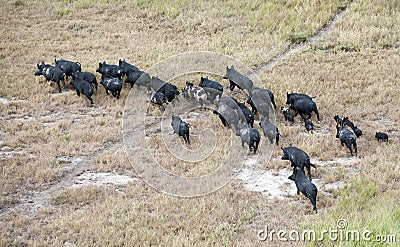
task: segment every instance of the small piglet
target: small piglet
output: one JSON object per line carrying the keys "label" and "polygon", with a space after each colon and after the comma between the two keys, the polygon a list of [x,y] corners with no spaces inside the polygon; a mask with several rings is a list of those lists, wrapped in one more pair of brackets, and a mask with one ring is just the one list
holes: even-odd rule
{"label": "small piglet", "polygon": [[189,132],[190,125],[182,120],[179,116],[176,116],[172,115],[172,120],[171,125],[173,129],[174,133],[178,134],[178,136],[182,136],[185,142],[185,143],[190,145]]}
{"label": "small piglet", "polygon": [[111,91],[112,95],[118,99],[119,99],[120,93],[122,89],[122,82],[117,78],[115,78],[107,74],[103,74],[102,77],[102,79],[100,83],[101,84],[103,85],[106,91],[107,95],[109,94],[108,91]]}
{"label": "small piglet", "polygon": [[293,123],[294,121],[294,117],[291,115],[290,110],[289,108],[285,107],[281,107],[281,111],[283,115],[285,120]]}
{"label": "small piglet", "polygon": [[317,213],[316,200],[317,195],[318,191],[316,186],[308,179],[307,178],[304,173],[301,169],[296,169],[295,173],[288,177],[289,179],[295,182],[297,189],[297,194],[300,194],[300,192],[310,200],[313,206],[313,209],[315,213]]}
{"label": "small piglet", "polygon": [[343,120],[343,126],[347,125],[348,126],[351,128],[354,128],[355,126],[353,122],[348,119],[348,117],[344,117]]}
{"label": "small piglet", "polygon": [[380,132],[376,132],[375,137],[378,141],[384,141],[388,142],[388,135],[386,133]]}
{"label": "small piglet", "polygon": [[360,129],[356,126],[355,125],[353,129],[352,127],[352,129],[354,133],[357,137],[361,137],[362,135],[363,134],[361,129]]}
{"label": "small piglet", "polygon": [[310,119],[304,119],[304,122],[306,130],[309,131],[314,130],[314,125]]}
{"label": "small piglet", "polygon": [[250,153],[253,148],[254,155],[255,154],[258,148],[260,140],[261,139],[259,131],[257,129],[249,127],[248,126],[247,124],[242,124],[240,130],[240,136],[242,143],[242,148],[244,145],[244,143],[247,143],[249,147],[249,149]]}

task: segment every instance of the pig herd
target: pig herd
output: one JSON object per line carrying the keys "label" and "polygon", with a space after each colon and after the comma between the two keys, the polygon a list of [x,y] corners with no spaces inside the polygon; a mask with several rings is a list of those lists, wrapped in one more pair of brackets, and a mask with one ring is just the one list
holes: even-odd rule
{"label": "pig herd", "polygon": [[[226,67],[226,73],[222,78],[229,81],[229,88],[231,92],[237,88],[241,90],[246,90],[247,98],[246,102],[240,102],[231,96],[223,95],[224,89],[222,84],[207,77],[201,77],[198,86],[191,82],[186,82],[186,86],[180,91],[176,86],[148,73],[123,60],[119,60],[119,65],[108,64],[104,62],[99,64],[96,72],[101,74],[101,83],[107,94],[119,99],[122,88],[122,82],[129,83],[132,89],[134,85],[147,88],[149,100],[164,110],[164,105],[170,103],[180,94],[187,100],[196,102],[204,109],[211,105],[214,113],[218,116],[224,126],[233,130],[240,139],[243,147],[246,142],[250,152],[256,154],[261,140],[261,136],[258,130],[254,127],[255,115],[258,115],[258,124],[269,144],[279,144],[279,131],[276,125],[270,121],[270,115],[276,107],[274,95],[270,90],[253,86],[251,79],[237,71],[233,66]],[[98,83],[95,75],[90,72],[83,72],[80,63],[61,59],[55,61],[55,66],[42,62],[37,65],[35,76],[43,75],[47,81],[57,82],[58,91],[62,93],[61,82],[66,89],[66,80],[71,77],[70,84],[75,90],[79,97],[83,93],[92,105],[94,89],[98,90]],[[306,152],[292,145],[285,148],[281,147],[283,154],[281,159],[290,161],[294,173],[288,178],[296,184],[297,194],[302,193],[311,201],[314,211],[317,212],[316,199],[318,190],[312,182],[311,167],[316,167],[310,162],[310,158]],[[312,97],[305,94],[295,93],[287,93],[286,103],[290,107],[280,107],[285,121],[294,122],[294,118],[298,115],[302,118],[306,131],[314,131],[314,125],[311,120],[311,114],[314,112],[318,121],[321,121],[317,106]],[[337,135],[342,146],[346,145],[352,155],[357,153],[357,138],[362,136],[362,131],[347,118],[342,118],[335,116]],[[186,145],[190,145],[189,125],[178,116],[172,115],[171,125],[175,134],[183,138]],[[388,141],[388,135],[378,131],[375,136],[378,141]],[[247,107],[246,103],[250,106],[251,110]],[[304,174],[306,169],[308,177]]]}

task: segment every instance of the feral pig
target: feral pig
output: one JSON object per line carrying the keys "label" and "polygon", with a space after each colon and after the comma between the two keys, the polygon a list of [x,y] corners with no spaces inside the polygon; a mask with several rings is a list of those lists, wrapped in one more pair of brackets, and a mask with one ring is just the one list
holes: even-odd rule
{"label": "feral pig", "polygon": [[262,88],[254,87],[249,94],[253,101],[256,99],[260,99],[263,100],[269,104],[272,104],[275,109],[276,107],[275,101],[274,99],[274,95],[270,90]]}
{"label": "feral pig", "polygon": [[95,71],[103,75],[108,75],[112,77],[117,78],[120,80],[122,79],[123,70],[117,65],[106,64],[106,62],[102,62],[104,63],[99,63],[99,68]]}
{"label": "feral pig", "polygon": [[226,105],[235,110],[238,110],[239,108],[238,103],[237,105],[237,100],[229,96],[223,96],[218,99],[215,100],[214,103],[217,107],[222,104]]}
{"label": "feral pig", "polygon": [[81,64],[78,62],[74,62],[66,60],[60,59],[62,60],[56,60],[56,57],[55,60],[56,67],[60,68],[65,74],[67,80],[70,75],[72,78],[72,74],[76,72],[81,72]]}
{"label": "feral pig", "polygon": [[233,64],[230,68],[228,67],[226,67],[226,73],[223,79],[229,79],[230,85],[230,90],[233,91],[235,87],[237,87],[242,90],[245,89],[250,93],[252,89],[253,85],[253,82],[247,77],[243,75],[234,69],[234,68]]}
{"label": "feral pig", "polygon": [[175,96],[180,94],[180,93],[176,86],[172,84],[166,82],[162,80],[155,76],[153,76],[150,82],[147,86],[147,87],[149,91],[154,90],[152,91],[163,93],[166,97],[169,103],[170,102],[175,98]]}
{"label": "feral pig", "polygon": [[348,117],[344,117],[343,120],[343,126],[347,125],[348,126],[353,129],[355,127],[354,123],[349,120]]}
{"label": "feral pig", "polygon": [[356,126],[355,125],[353,129],[352,127],[352,129],[354,133],[357,137],[361,137],[362,135],[363,134],[361,129],[360,129]]}
{"label": "feral pig", "polygon": [[281,148],[283,151],[283,156],[280,158],[283,160],[288,160],[291,162],[291,166],[293,166],[293,173],[295,173],[297,167],[298,168],[305,173],[304,168],[304,166],[307,170],[307,171],[310,181],[312,180],[311,173],[311,166],[315,168],[316,168],[315,165],[311,164],[310,159],[307,153],[299,148],[298,148],[294,146],[289,146],[285,148]]}
{"label": "feral pig", "polygon": [[140,71],[139,68],[129,63],[124,60],[119,59],[119,66],[122,70],[122,76],[126,75],[127,76],[134,72]]}
{"label": "feral pig", "polygon": [[80,77],[79,76],[75,77],[76,73],[75,72],[72,76],[71,85],[73,85],[75,89],[78,96],[80,96],[81,92],[83,94],[89,99],[91,104],[93,104],[93,101],[91,97],[93,95],[94,89],[93,85],[88,82]]}
{"label": "feral pig", "polygon": [[294,122],[294,117],[291,115],[290,110],[289,108],[285,107],[281,107],[281,111],[283,115],[285,120],[290,122]]}
{"label": "feral pig", "polygon": [[127,76],[125,80],[125,83],[129,83],[131,87],[132,88],[135,84],[138,79],[142,76],[144,72],[142,71],[132,71],[134,72],[130,72]]}
{"label": "feral pig", "polygon": [[174,133],[178,134],[178,136],[182,136],[185,142],[185,143],[190,145],[189,132],[190,125],[182,120],[179,116],[174,116],[173,114],[172,119],[171,126],[172,126]]}
{"label": "feral pig", "polygon": [[208,77],[201,77],[199,85],[201,87],[206,91],[207,95],[209,101],[214,102],[217,96],[221,97],[223,92],[223,86],[218,82],[208,79]]}
{"label": "feral pig", "polygon": [[271,145],[273,142],[275,138],[276,141],[276,145],[279,145],[279,131],[277,127],[273,124],[266,118],[262,118],[259,124],[262,129],[264,136],[268,138]]}
{"label": "feral pig", "polygon": [[386,133],[380,132],[376,132],[375,137],[378,141],[384,141],[388,142],[388,135]]}
{"label": "feral pig", "polygon": [[271,106],[271,104],[261,99],[252,99],[253,103],[255,106],[260,117],[269,118],[269,114]]}
{"label": "feral pig", "polygon": [[170,102],[174,100],[177,94],[178,96],[180,93],[176,86],[172,84],[168,83],[166,83],[156,92],[160,92],[163,93],[166,97],[168,102]]}
{"label": "feral pig", "polygon": [[160,79],[156,76],[152,76],[150,81],[147,86],[148,91],[152,91],[156,92],[160,90],[164,84],[168,83]]}
{"label": "feral pig", "polygon": [[242,148],[244,145],[244,143],[247,143],[249,147],[249,148],[250,153],[253,149],[254,154],[255,154],[258,148],[261,137],[260,134],[257,129],[246,126],[248,125],[243,124],[242,126],[241,124],[240,130],[239,132],[242,143]]}
{"label": "feral pig", "polygon": [[98,87],[98,83],[96,77],[93,73],[89,72],[75,72],[72,74],[72,78],[78,78],[78,77],[88,82],[94,86],[97,91]]}
{"label": "feral pig", "polygon": [[138,75],[131,75],[136,73],[132,73],[127,77],[126,81],[126,83],[128,79],[129,80],[128,83],[130,83],[133,88],[133,85],[142,86],[148,88],[148,86],[151,81],[151,77],[148,73],[144,72],[140,71],[142,72],[136,72],[139,74],[140,74],[138,78],[135,77]]}
{"label": "feral pig", "polygon": [[220,105],[212,112],[217,115],[219,115],[218,116],[225,127],[231,128],[235,130],[236,131],[236,135],[239,135],[238,117],[236,111],[228,106],[223,104],[221,105]]}
{"label": "feral pig", "polygon": [[243,103],[237,102],[237,104],[242,112],[248,125],[251,127],[253,127],[254,123],[254,115],[252,111]]}
{"label": "feral pig", "polygon": [[337,126],[337,131],[336,138],[339,138],[342,146],[344,146],[344,142],[348,148],[349,148],[351,156],[353,155],[352,145],[354,147],[354,151],[357,155],[357,149],[356,136],[349,130],[344,126]]}
{"label": "feral pig", "polygon": [[306,130],[309,131],[314,130],[314,125],[311,120],[307,119],[303,119],[305,126]]}
{"label": "feral pig", "polygon": [[112,95],[118,99],[119,99],[120,93],[122,89],[122,82],[117,78],[115,78],[107,74],[103,74],[102,77],[100,84],[104,86],[107,95],[109,94],[108,91],[111,91]]}
{"label": "feral pig", "polygon": [[186,82],[186,88],[184,88],[183,92],[187,92],[184,95],[185,98],[189,99],[193,99],[197,101],[200,105],[202,107],[203,107],[207,100],[207,96],[205,91],[203,88],[199,87],[195,87],[193,83],[189,82]]}
{"label": "feral pig", "polygon": [[59,93],[61,93],[62,92],[60,84],[61,81],[63,84],[64,88],[66,88],[65,83],[63,71],[59,68],[48,64],[44,64],[44,62],[39,63],[41,64],[37,64],[37,71],[33,74],[36,76],[38,76],[43,75],[48,83],[48,81],[52,81],[56,82],[59,89]]}
{"label": "feral pig", "polygon": [[253,113],[256,114],[257,114],[257,110],[256,106],[250,96],[249,95],[246,101],[246,103],[247,103],[251,106],[252,110]]}
{"label": "feral pig", "polygon": [[309,95],[297,93],[290,93],[290,95],[287,91],[287,99],[286,104],[290,104],[295,101],[300,99],[304,99],[304,98],[312,100],[312,99],[316,97],[310,97]]}
{"label": "feral pig", "polygon": [[334,119],[337,124],[337,126],[343,126],[343,119],[341,119],[337,114],[336,116],[335,114]]}
{"label": "feral pig", "polygon": [[316,199],[318,191],[316,186],[309,180],[307,178],[304,173],[301,169],[296,169],[294,173],[290,176],[288,178],[293,181],[295,182],[297,190],[297,194],[300,194],[300,192],[310,200],[313,206],[313,211],[317,214]]}
{"label": "feral pig", "polygon": [[287,93],[287,100],[286,104],[290,104],[289,110],[290,109],[295,111],[295,115],[300,114],[302,118],[307,118],[303,116],[306,115],[310,118],[311,118],[311,112],[315,112],[317,116],[317,120],[320,121],[320,118],[316,103],[314,102],[310,96],[303,94],[292,93],[292,94]]}
{"label": "feral pig", "polygon": [[165,103],[167,103],[167,99],[165,95],[163,93],[157,92],[150,92],[149,94],[150,100],[151,102],[160,106],[164,109],[165,109],[163,105]]}

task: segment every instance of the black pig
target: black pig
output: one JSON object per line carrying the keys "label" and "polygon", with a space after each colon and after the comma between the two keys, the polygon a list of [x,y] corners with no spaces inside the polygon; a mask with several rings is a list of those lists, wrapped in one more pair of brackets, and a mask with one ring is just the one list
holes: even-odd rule
{"label": "black pig", "polygon": [[81,72],[82,68],[81,69],[81,64],[78,62],[74,62],[66,60],[61,59],[57,61],[55,57],[55,61],[56,67],[60,68],[65,74],[67,81],[69,76],[71,76],[72,78],[73,73],[77,72]]}
{"label": "black pig", "polygon": [[140,71],[139,68],[129,63],[124,60],[121,60],[120,58],[119,62],[119,66],[122,70],[122,76],[124,75],[129,76],[131,73]]}
{"label": "black pig", "polygon": [[107,63],[106,62],[100,63],[99,64],[99,68],[95,71],[103,75],[108,75],[112,77],[117,78],[120,80],[122,79],[123,71],[118,65],[105,64]]}
{"label": "black pig", "polygon": [[249,148],[250,153],[253,149],[254,154],[255,154],[258,148],[260,141],[261,137],[259,132],[257,129],[253,128],[249,128],[247,125],[243,124],[241,127],[240,132],[240,137],[242,142],[242,146],[244,146],[244,143],[247,143],[249,147]]}
{"label": "black pig", "polygon": [[294,172],[295,174],[296,168],[300,168],[304,173],[304,167],[306,167],[310,181],[312,180],[311,175],[311,166],[315,168],[316,168],[315,165],[311,164],[310,159],[307,153],[304,151],[294,146],[289,146],[285,148],[281,148],[283,151],[283,156],[280,158],[283,160],[287,160],[291,161],[291,166],[293,166],[293,174]]}
{"label": "black pig", "polygon": [[378,141],[384,141],[388,142],[388,135],[386,133],[380,132],[376,132],[375,137]]}
{"label": "black pig", "polygon": [[253,82],[247,77],[243,75],[234,69],[234,67],[233,65],[229,68],[230,67],[226,67],[226,73],[224,77],[222,78],[227,79],[229,79],[230,85],[230,90],[233,91],[235,87],[237,87],[242,90],[245,89],[250,93],[253,86]]}
{"label": "black pig", "polygon": [[171,126],[172,126],[174,133],[178,134],[178,136],[182,136],[185,142],[185,143],[190,145],[189,132],[190,125],[182,120],[179,116],[174,116],[173,114],[172,119]]}
{"label": "black pig", "polygon": [[214,101],[218,95],[220,99],[221,98],[223,91],[223,86],[218,82],[208,79],[208,77],[201,77],[201,79],[199,85],[201,87],[206,91],[208,98],[209,101],[214,102]]}
{"label": "black pig", "polygon": [[72,76],[71,84],[73,85],[75,89],[78,96],[80,96],[81,93],[85,95],[90,101],[91,104],[93,104],[93,101],[91,97],[93,95],[94,89],[93,85],[86,81],[80,77],[75,77],[75,72]]}
{"label": "black pig", "polygon": [[268,138],[271,145],[273,142],[275,138],[276,141],[276,145],[279,145],[279,131],[277,127],[273,124],[266,118],[262,118],[259,124],[262,129],[264,136]]}
{"label": "black pig", "polygon": [[59,89],[59,93],[61,93],[62,92],[60,84],[61,81],[63,84],[64,88],[66,88],[63,71],[59,68],[48,64],[44,64],[44,62],[39,63],[41,64],[37,64],[37,71],[33,74],[36,76],[38,76],[43,75],[48,83],[48,81],[52,81],[56,82]]}
{"label": "black pig", "polygon": [[88,82],[94,86],[97,91],[98,87],[98,83],[96,77],[93,73],[89,72],[74,72],[72,76],[74,79],[74,77],[76,78],[78,77]]}
{"label": "black pig", "polygon": [[349,148],[351,156],[353,155],[352,145],[354,147],[354,151],[357,155],[357,149],[356,136],[349,130],[344,126],[338,127],[340,126],[336,126],[337,130],[336,138],[339,138],[342,146],[344,146],[344,142],[348,148]]}
{"label": "black pig", "polygon": [[118,99],[119,99],[120,93],[122,89],[122,82],[118,79],[106,74],[103,74],[102,77],[100,84],[103,85],[106,91],[107,95],[109,94],[108,91],[111,91],[112,95]]}
{"label": "black pig", "polygon": [[294,174],[293,174],[287,178],[295,182],[297,190],[297,194],[300,194],[300,192],[310,200],[313,206],[313,209],[315,213],[317,213],[316,200],[317,195],[318,191],[316,186],[309,180],[307,178],[304,173],[301,169],[296,169]]}

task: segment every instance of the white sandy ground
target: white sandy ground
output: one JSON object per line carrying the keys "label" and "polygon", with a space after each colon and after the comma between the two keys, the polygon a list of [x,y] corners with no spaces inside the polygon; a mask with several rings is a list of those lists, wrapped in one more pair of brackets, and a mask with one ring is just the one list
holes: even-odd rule
{"label": "white sandy ground", "polygon": [[[234,179],[237,179],[243,182],[244,189],[255,192],[261,193],[271,200],[279,199],[281,200],[296,195],[296,188],[294,182],[288,179],[292,172],[292,168],[285,168],[277,170],[273,169],[268,170],[260,168],[260,165],[255,163],[255,159],[248,158],[245,163],[244,167],[235,174]],[[138,181],[140,179],[129,175],[121,175],[114,171],[110,172],[102,172],[84,171],[83,173],[76,176],[71,187],[74,188],[79,188],[85,186],[98,186],[125,185]],[[326,192],[343,188],[345,182],[341,181],[335,181],[330,183],[326,183],[321,179],[316,178],[311,181],[318,187],[320,193],[329,193]],[[354,164],[360,160],[357,158],[338,158],[331,161],[319,162],[314,160],[313,162],[319,166],[326,165],[330,165],[339,163],[349,165]],[[73,162],[79,162],[79,160],[75,160]]]}
{"label": "white sandy ground", "polygon": [[[275,169],[266,170],[261,168],[260,167],[253,158],[249,157],[245,162],[243,168],[238,171],[235,177],[243,182],[244,188],[250,191],[259,192],[271,199],[283,199],[295,195],[297,191],[294,182],[287,178],[292,174],[292,168],[286,168],[277,170]],[[331,183],[325,183],[322,179],[314,178],[312,181],[321,193],[328,193],[325,191],[330,191],[340,189],[344,187],[344,181],[335,181]],[[327,165],[331,166],[335,164],[348,165],[354,164],[360,161],[357,157],[352,157],[350,158],[337,158],[333,160],[321,162],[316,160],[312,160],[312,163],[320,167]]]}
{"label": "white sandy ground", "polygon": [[134,182],[138,180],[138,178],[134,178],[128,175],[121,175],[115,172],[102,172],[98,173],[89,171],[85,171],[85,172],[76,177],[72,186],[74,188],[79,188],[85,186],[100,186],[121,185],[125,185],[129,183]]}

